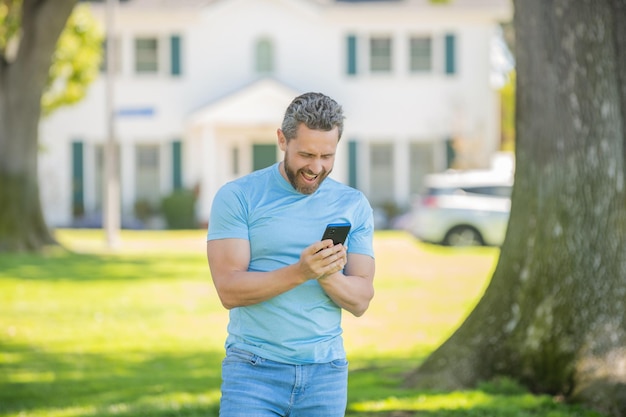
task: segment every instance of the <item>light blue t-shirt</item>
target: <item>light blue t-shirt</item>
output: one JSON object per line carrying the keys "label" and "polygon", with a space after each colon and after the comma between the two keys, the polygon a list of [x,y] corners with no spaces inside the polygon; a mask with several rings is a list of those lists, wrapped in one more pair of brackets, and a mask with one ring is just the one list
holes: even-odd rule
{"label": "light blue t-shirt", "polygon": [[[299,193],[281,176],[278,163],[228,183],[219,190],[213,202],[208,227],[208,240],[233,238],[249,240],[251,255],[248,271],[272,271],[297,262],[304,249],[321,238],[327,224],[349,222],[352,226],[346,244],[348,252],[373,256],[373,216],[370,204],[361,192],[329,178],[325,179],[316,192],[310,195]],[[293,364],[324,363],[345,357],[341,324],[341,309],[325,293],[317,281],[311,280],[262,303],[231,309],[226,347],[234,347],[248,351],[270,360]]]}

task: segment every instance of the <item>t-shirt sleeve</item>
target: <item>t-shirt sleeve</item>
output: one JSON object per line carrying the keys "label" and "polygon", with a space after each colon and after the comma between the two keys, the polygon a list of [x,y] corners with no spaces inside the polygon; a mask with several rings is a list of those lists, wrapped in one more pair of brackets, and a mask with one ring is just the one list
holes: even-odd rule
{"label": "t-shirt sleeve", "polygon": [[231,238],[236,238],[249,240],[247,206],[244,194],[234,183],[228,183],[221,188],[217,193],[213,201],[209,219],[207,241],[212,240]]}
{"label": "t-shirt sleeve", "polygon": [[348,252],[368,255],[374,258],[373,241],[374,228],[373,211],[367,199],[362,194],[361,200],[358,206],[358,213],[357,217],[358,221],[356,225],[350,233],[350,237],[348,243]]}

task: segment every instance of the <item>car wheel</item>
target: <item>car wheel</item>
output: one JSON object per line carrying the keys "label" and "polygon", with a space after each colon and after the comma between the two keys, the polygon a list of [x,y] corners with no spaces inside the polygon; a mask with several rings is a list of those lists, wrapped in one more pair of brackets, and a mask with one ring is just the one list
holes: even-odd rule
{"label": "car wheel", "polygon": [[446,235],[444,239],[443,243],[448,246],[480,246],[484,244],[481,234],[475,229],[469,226],[457,226],[450,230]]}

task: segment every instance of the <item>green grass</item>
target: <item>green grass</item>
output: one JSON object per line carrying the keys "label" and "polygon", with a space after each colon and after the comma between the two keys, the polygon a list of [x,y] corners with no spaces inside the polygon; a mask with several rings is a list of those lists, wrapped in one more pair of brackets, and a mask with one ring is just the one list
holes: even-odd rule
{"label": "green grass", "polygon": [[[75,252],[52,250],[43,256],[23,255],[0,255],[0,417],[218,416],[220,370],[227,317],[212,286],[205,256],[205,231],[163,232],[123,232],[117,250],[108,250],[101,230],[59,230],[56,236]],[[454,417],[598,416],[590,412],[561,403],[547,396],[533,396],[510,381],[496,381],[467,392],[427,392],[402,388],[402,378],[457,327],[481,296],[499,254],[496,248],[451,249],[420,244],[401,232],[378,232],[374,241],[377,256],[376,295],[369,311],[361,318],[344,315],[345,342],[351,364],[348,416],[404,417],[409,416]]]}

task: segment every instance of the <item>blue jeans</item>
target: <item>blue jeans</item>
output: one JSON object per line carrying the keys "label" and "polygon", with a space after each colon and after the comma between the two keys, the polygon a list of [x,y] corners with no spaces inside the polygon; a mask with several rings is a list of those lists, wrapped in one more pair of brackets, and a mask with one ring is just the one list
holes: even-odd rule
{"label": "blue jeans", "polygon": [[321,364],[293,365],[271,361],[245,351],[229,348],[222,365],[222,395],[220,405],[220,417],[344,417],[347,402],[348,361],[343,359]]}

